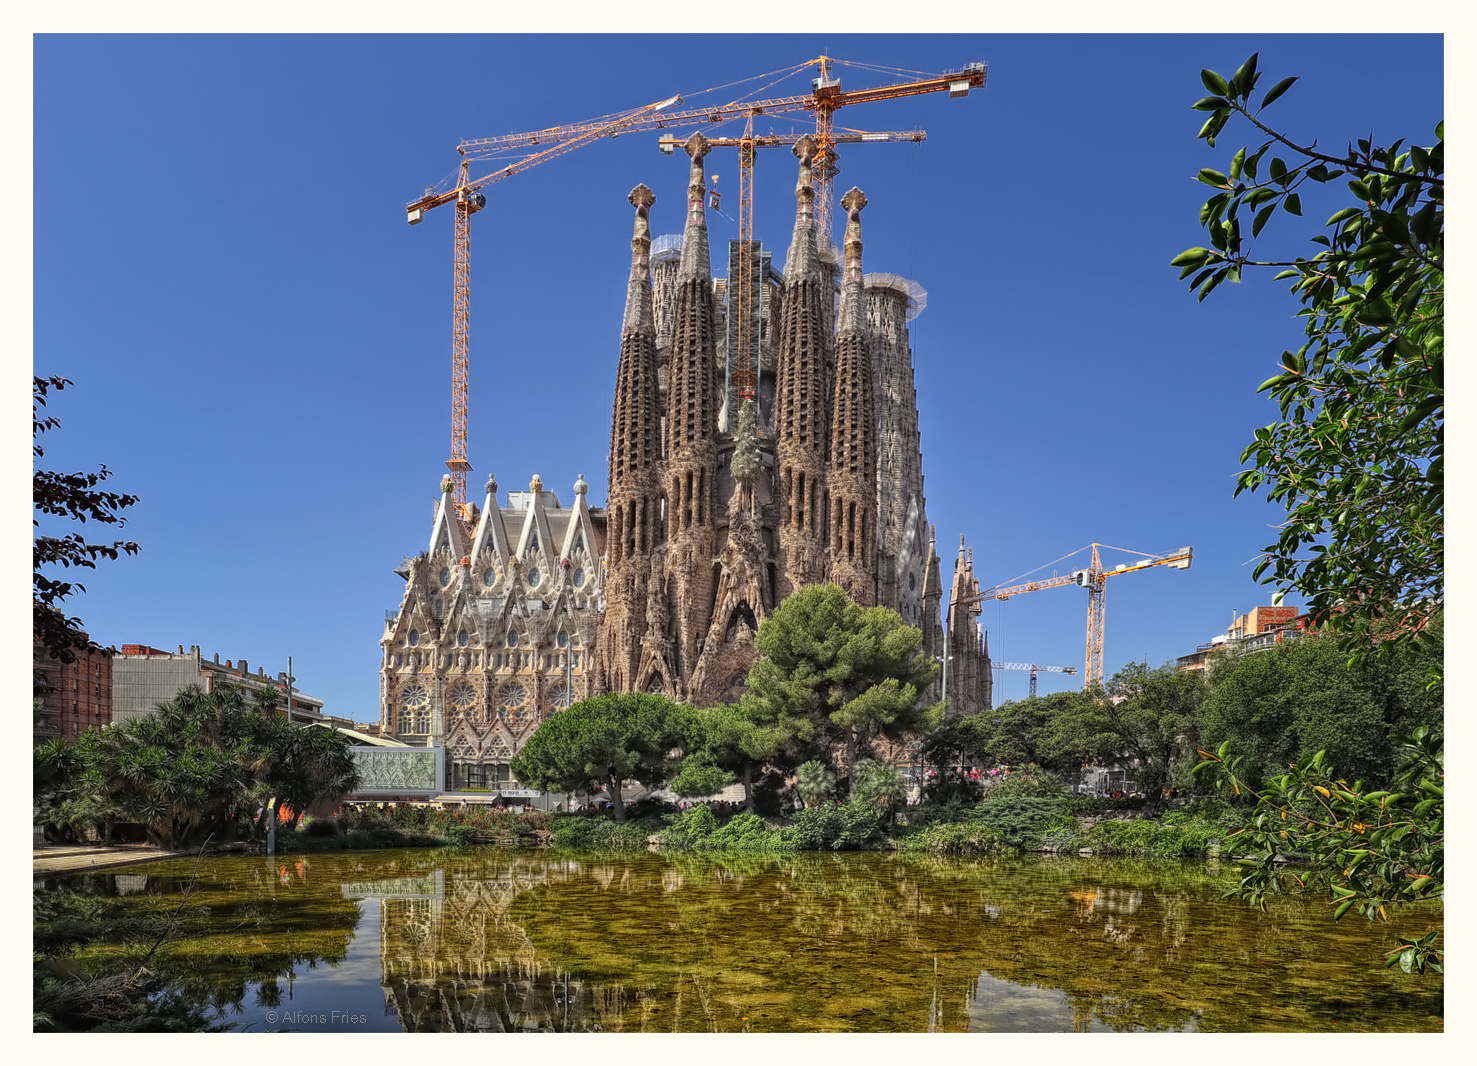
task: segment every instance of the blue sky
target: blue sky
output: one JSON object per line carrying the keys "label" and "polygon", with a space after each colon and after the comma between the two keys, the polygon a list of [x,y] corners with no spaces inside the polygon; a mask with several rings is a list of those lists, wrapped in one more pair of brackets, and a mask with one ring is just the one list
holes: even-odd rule
{"label": "blue sky", "polygon": [[[860,63],[930,72],[987,60],[989,84],[961,101],[938,95],[841,110],[837,124],[874,130],[927,129],[926,144],[843,147],[838,187],[865,190],[865,269],[911,276],[930,294],[913,336],[928,504],[947,572],[962,532],[985,584],[1005,583],[1094,541],[1157,554],[1192,544],[1192,570],[1155,569],[1108,583],[1105,663],[1165,662],[1222,632],[1233,614],[1271,601],[1250,571],[1281,512],[1253,498],[1231,499],[1241,448],[1276,410],[1254,391],[1301,334],[1285,284],[1257,277],[1196,304],[1167,260],[1200,242],[1198,169],[1224,165],[1248,136],[1233,124],[1213,151],[1196,139],[1201,66],[1228,74],[1257,50],[1266,86],[1292,73],[1303,79],[1267,113],[1275,126],[1334,150],[1359,137],[1429,143],[1442,113],[1443,47],[1439,35],[1050,35],[836,36],[745,37],[38,36],[34,53],[34,370],[76,382],[50,406],[64,426],[46,437],[48,467],[111,467],[114,487],[141,496],[124,532],[143,552],[90,573],[72,607],[100,642],[193,645],[278,672],[291,654],[300,686],[349,718],[376,718],[381,620],[401,595],[393,565],[424,547],[450,435],[451,216],[445,208],[408,228],[402,205],[454,170],[458,140],[568,123],[682,94],[693,104],[739,93],[696,94],[826,54]],[[504,492],[537,474],[567,502],[579,473],[603,505],[611,404],[632,223],[627,191],[640,181],[654,188],[653,233],[679,231],[687,168],[646,133],[600,141],[493,187],[473,230],[469,453],[475,486],[494,471]],[[988,604],[982,617],[995,659],[1083,666],[1086,593],[1070,586]],[[782,260],[793,217],[794,157],[771,149],[757,166],[756,233]],[[1290,257],[1342,202],[1340,188],[1304,196],[1304,218],[1280,217],[1263,239],[1271,256]],[[737,161],[717,152],[707,168],[737,200]],[[1025,673],[1000,672],[996,701],[1025,696]],[[840,67],[845,89],[884,84],[886,76]],[[709,212],[714,244],[737,235],[737,223]],[[1041,691],[1078,686],[1080,678],[1045,674]],[[774,116],[775,131],[804,128],[804,117]],[[804,92],[796,78],[765,94]]]}

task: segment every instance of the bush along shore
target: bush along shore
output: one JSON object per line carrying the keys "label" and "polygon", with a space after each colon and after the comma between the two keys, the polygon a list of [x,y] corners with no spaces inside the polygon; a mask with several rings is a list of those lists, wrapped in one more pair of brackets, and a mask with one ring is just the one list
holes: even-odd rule
{"label": "bush along shore", "polygon": [[1243,814],[1221,799],[1205,798],[1158,808],[1141,799],[988,795],[973,802],[941,803],[895,809],[869,799],[814,803],[783,817],[742,811],[726,815],[701,802],[678,812],[652,800],[633,806],[623,822],[597,812],[563,813],[501,811],[479,807],[443,808],[411,804],[341,809],[334,818],[308,819],[299,829],[277,833],[279,853],[402,847],[489,846],[520,848],[548,846],[563,850],[599,851],[648,849],[765,852],[880,850],[967,855],[1009,855],[1029,852],[1157,857],[1202,857],[1219,855]]}

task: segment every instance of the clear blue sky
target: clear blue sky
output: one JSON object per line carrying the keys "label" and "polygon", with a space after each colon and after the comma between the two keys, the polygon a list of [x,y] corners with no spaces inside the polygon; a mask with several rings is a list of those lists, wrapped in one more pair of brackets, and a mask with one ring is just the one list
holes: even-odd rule
{"label": "clear blue sky", "polygon": [[[1266,86],[1291,73],[1304,79],[1267,114],[1292,136],[1336,150],[1359,136],[1429,143],[1442,114],[1443,46],[1439,35],[1247,36],[352,37],[38,36],[35,49],[35,372],[76,381],[50,408],[64,423],[44,440],[52,469],[111,467],[114,488],[141,496],[124,532],[143,552],[84,576],[89,591],[71,604],[100,642],[193,645],[278,672],[292,654],[300,686],[349,718],[376,718],[381,620],[402,592],[393,565],[424,547],[449,445],[452,241],[449,209],[408,228],[402,205],[454,169],[458,140],[568,123],[666,98],[733,82],[827,54],[861,63],[931,71],[987,60],[989,84],[963,101],[931,96],[842,110],[837,124],[876,130],[926,128],[926,144],[843,148],[839,186],[865,190],[865,269],[914,277],[930,294],[913,336],[928,505],[948,574],[962,532],[985,584],[1004,583],[1093,541],[1156,553],[1192,544],[1191,571],[1152,570],[1108,583],[1106,666],[1171,660],[1223,631],[1233,614],[1271,601],[1250,570],[1281,512],[1259,500],[1231,498],[1240,449],[1276,410],[1254,391],[1301,333],[1284,284],[1257,277],[1196,304],[1166,263],[1186,246],[1205,243],[1196,215],[1209,190],[1192,179],[1201,166],[1223,167],[1247,137],[1233,124],[1214,151],[1196,139],[1201,66],[1227,74],[1258,50]],[[687,169],[648,133],[601,141],[488,189],[489,208],[474,219],[470,443],[473,486],[495,471],[504,492],[537,474],[567,502],[581,472],[604,504],[610,409],[632,222],[625,194],[639,181],[655,189],[654,233],[679,231]],[[992,657],[1082,667],[1087,594],[1063,587],[988,605]],[[794,158],[771,150],[757,165],[756,233],[782,260],[793,217]],[[1336,189],[1271,227],[1270,253],[1292,256],[1342,198]],[[737,165],[720,152],[708,166],[736,201]],[[1000,672],[996,701],[1025,696],[1026,674]],[[887,77],[841,67],[844,88],[883,84]],[[716,249],[737,224],[709,213]],[[1048,673],[1042,692],[1081,684]],[[776,131],[803,127],[803,118],[774,117]],[[793,78],[770,94],[805,92]]]}

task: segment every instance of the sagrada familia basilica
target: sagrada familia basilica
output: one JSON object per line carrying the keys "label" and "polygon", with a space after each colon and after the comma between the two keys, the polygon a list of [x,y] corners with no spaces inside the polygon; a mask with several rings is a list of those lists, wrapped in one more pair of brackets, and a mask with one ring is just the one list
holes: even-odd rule
{"label": "sagrada familia basilica", "polygon": [[[683,233],[651,240],[649,217],[657,198],[644,184],[631,191],[635,225],[612,417],[606,507],[591,507],[582,475],[568,507],[535,476],[526,491],[508,491],[504,506],[490,478],[482,506],[455,507],[450,479],[444,480],[428,550],[401,565],[406,595],[382,635],[381,727],[408,743],[446,745],[449,788],[493,788],[509,783],[508,761],[542,719],[577,700],[604,691],[652,691],[701,706],[733,701],[743,692],[759,626],[789,594],[808,584],[832,581],[862,605],[886,605],[922,631],[925,651],[948,662],[950,710],[965,713],[991,706],[991,671],[977,606],[950,606],[979,588],[962,538],[946,600],[933,529],[927,521],[909,322],[922,308],[924,292],[907,278],[862,271],[861,215],[868,199],[855,187],[840,199],[848,220],[841,252],[815,230],[812,138],[800,138],[796,221],[782,273],[764,252],[747,257],[759,292],[754,399],[741,396],[733,377],[739,315],[729,314],[729,279],[713,279],[705,214],[704,136],[693,133],[684,146],[691,160]],[[741,261],[733,240],[727,266],[735,278]]]}

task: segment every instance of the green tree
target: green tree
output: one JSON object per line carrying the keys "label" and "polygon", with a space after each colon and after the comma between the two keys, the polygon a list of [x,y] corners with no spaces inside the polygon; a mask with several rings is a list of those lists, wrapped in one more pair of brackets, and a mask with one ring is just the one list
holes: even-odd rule
{"label": "green tree", "polygon": [[1205,682],[1198,672],[1180,671],[1171,665],[1151,670],[1143,663],[1130,663],[1112,676],[1106,686],[1103,699],[1074,699],[1050,722],[1051,744],[1057,752],[1069,752],[1084,760],[1105,763],[1122,760],[1135,764],[1134,774],[1141,790],[1154,800],[1180,770],[1188,772],[1198,739],[1198,714],[1205,695]]}
{"label": "green tree", "polygon": [[1240,775],[1256,789],[1269,777],[1321,749],[1347,775],[1389,783],[1397,767],[1397,739],[1421,725],[1439,727],[1443,712],[1443,694],[1426,686],[1431,666],[1424,658],[1442,656],[1442,625],[1439,620],[1431,626],[1432,640],[1419,653],[1389,661],[1373,659],[1351,664],[1335,640],[1315,634],[1249,654],[1228,657],[1214,666],[1201,716],[1201,745],[1214,749],[1228,740],[1241,758]]}
{"label": "green tree", "polygon": [[[1240,776],[1241,757],[1232,754],[1229,740],[1215,752],[1200,750],[1202,762],[1194,769],[1235,794],[1252,796],[1256,804],[1240,828],[1232,833],[1243,876],[1228,894],[1265,910],[1269,895],[1296,887],[1325,884],[1334,903],[1335,922],[1355,908],[1369,920],[1388,921],[1390,909],[1444,898],[1444,751],[1439,733],[1421,726],[1399,742],[1401,763],[1392,784],[1375,790],[1339,775],[1322,750],[1306,756],[1257,791]],[[1401,939],[1401,945],[1389,954],[1386,966],[1399,965],[1406,972],[1442,971],[1442,952],[1436,945],[1439,930],[1418,937]],[[1311,856],[1311,867],[1293,862]]]}
{"label": "green tree", "polygon": [[894,741],[933,726],[941,716],[941,706],[921,707],[920,694],[938,673],[938,665],[921,651],[922,631],[905,624],[899,614],[885,607],[863,608],[848,598],[838,585],[809,585],[790,596],[760,627],[755,643],[761,656],[749,673],[750,698],[747,704],[757,722],[785,738],[791,766],[805,758],[828,759],[831,744],[844,744],[847,773],[856,764],[858,752],[880,735]]}
{"label": "green tree", "polygon": [[[43,574],[43,567],[95,569],[98,559],[117,559],[120,554],[137,554],[139,547],[135,542],[89,543],[81,533],[62,536],[36,535],[33,542],[33,629],[36,640],[46,649],[49,656],[65,663],[75,662],[77,651],[107,651],[89,639],[79,618],[67,617],[62,608],[63,601],[86,587]],[[118,513],[138,502],[137,496],[106,491],[97,487],[112,474],[104,465],[95,472],[62,473],[38,469],[33,470],[33,504],[37,514],[80,523],[93,522],[121,527],[126,520]],[[45,452],[37,440],[43,432],[60,427],[58,418],[40,415],[51,389],[59,392],[73,383],[66,378],[33,376],[33,456],[39,460]],[[40,527],[40,519],[33,517],[33,526]]]}
{"label": "green tree", "polygon": [[[1262,113],[1298,79],[1283,78],[1254,105],[1251,97],[1260,77],[1255,54],[1229,80],[1207,69],[1201,79],[1212,94],[1192,106],[1211,113],[1198,135],[1211,145],[1233,114],[1251,123],[1263,138],[1259,148],[1237,150],[1226,172],[1203,168],[1198,179],[1216,190],[1199,214],[1214,247],[1189,249],[1172,260],[1202,300],[1223,282],[1239,282],[1246,268],[1280,266],[1302,308],[1307,341],[1297,352],[1283,352],[1278,372],[1261,386],[1279,405],[1281,420],[1258,430],[1245,452],[1236,492],[1259,491],[1287,508],[1288,518],[1254,572],[1263,581],[1302,595],[1315,622],[1344,635],[1357,656],[1374,646],[1388,652],[1422,642],[1443,601],[1444,124],[1436,124],[1434,144],[1422,147],[1399,140],[1385,147],[1362,139],[1338,155],[1300,144],[1262,121]],[[1300,217],[1300,190],[1346,177],[1353,203],[1336,211],[1310,240],[1320,247],[1312,256],[1253,258],[1252,244],[1280,207]],[[1246,237],[1239,213],[1255,213]]]}
{"label": "green tree", "polygon": [[649,787],[661,786],[670,778],[683,744],[692,733],[687,710],[658,694],[624,693],[599,696],[581,701],[543,722],[511,762],[512,774],[521,782],[533,788],[564,792],[591,791],[598,785],[607,788],[615,821],[626,820],[621,784],[628,779]]}
{"label": "green tree", "polygon": [[757,722],[754,707],[740,704],[703,708],[689,708],[690,733],[685,744],[681,770],[672,781],[672,791],[681,796],[710,796],[736,780],[744,787],[746,810],[755,811],[754,790],[754,773],[777,755],[783,746],[784,738],[777,729],[766,727]]}
{"label": "green tree", "polygon": [[1064,691],[1017,701],[1010,701],[991,711],[980,712],[979,739],[975,753],[984,765],[1016,766],[1035,765],[1061,772],[1076,770],[1095,755],[1095,750],[1082,743],[1071,732],[1058,732],[1053,725],[1060,719],[1072,719],[1094,711],[1096,706],[1092,695],[1079,691]]}

